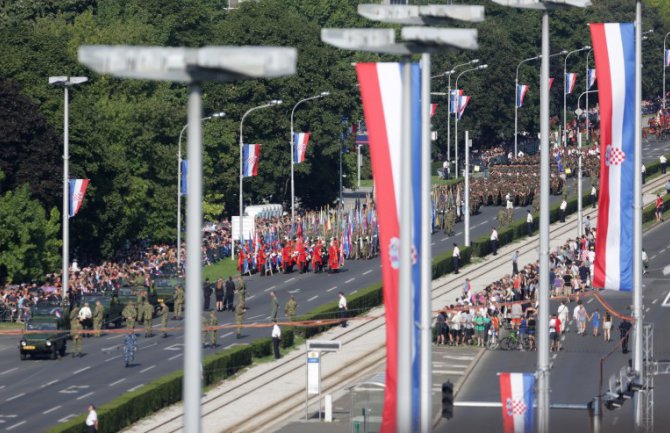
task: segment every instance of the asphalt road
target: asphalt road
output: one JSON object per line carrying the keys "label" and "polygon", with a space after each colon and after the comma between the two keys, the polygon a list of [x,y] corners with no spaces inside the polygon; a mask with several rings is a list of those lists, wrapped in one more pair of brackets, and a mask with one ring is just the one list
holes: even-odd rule
{"label": "asphalt road", "polygon": [[[89,402],[101,405],[126,392],[134,390],[164,375],[182,368],[183,335],[179,332],[167,338],[139,338],[135,366],[124,368],[120,347],[121,335],[107,335],[97,339],[88,337],[83,341],[85,357],[73,359],[69,357],[55,361],[45,359],[20,361],[16,337],[0,336],[0,431],[23,432],[39,432],[84,412]],[[247,279],[247,304],[249,308],[245,316],[245,323],[267,323],[271,311],[269,291],[275,289],[281,305],[280,315],[290,294],[294,295],[298,303],[298,314],[309,311],[318,306],[337,299],[339,290],[349,295],[381,279],[379,257],[371,260],[347,261],[342,272],[335,274],[283,274],[266,277],[253,276]],[[233,329],[218,332],[219,347],[204,349],[204,356],[237,344],[247,344],[256,337],[270,336],[270,328],[248,328],[242,339],[236,340]],[[491,231],[496,222],[497,207],[483,207],[481,213],[471,218],[471,240]],[[463,245],[463,223],[458,223],[453,238],[438,232],[432,238],[433,256],[451,250],[453,242]],[[234,324],[234,314],[230,312],[218,313],[219,324]],[[525,208],[516,208],[515,217],[525,218]],[[647,145],[652,160],[651,150],[659,147],[657,143]],[[169,326],[180,326],[181,322],[170,321]],[[556,202],[560,197],[556,196],[551,199]]]}
{"label": "asphalt road", "polygon": [[[619,340],[618,326],[620,321],[616,318],[613,323],[612,342],[607,343],[600,337],[592,337],[590,322],[587,327],[588,336],[576,335],[575,323],[571,323],[564,344],[564,350],[551,354],[553,364],[550,381],[550,403],[585,404],[599,393],[600,359],[613,350],[611,356],[607,357],[604,366],[604,385],[607,390],[607,379],[627,364],[632,355],[623,353],[615,347]],[[670,264],[670,226],[667,222],[645,233],[643,246],[650,256],[650,269],[643,279],[644,289],[645,323],[653,323],[655,330],[655,347],[654,356],[656,360],[670,360],[670,348],[667,344],[670,337],[670,293],[667,283],[667,277],[662,274],[663,267]],[[497,372],[533,372],[536,364],[536,352],[513,352],[494,351],[486,353],[461,390],[457,402],[500,402]],[[436,432],[473,431],[502,432],[501,408],[474,408],[457,406],[454,411],[454,419],[442,420]],[[591,432],[591,418],[586,410],[574,410],[552,409],[550,415],[550,430],[560,432]],[[670,420],[670,376],[655,377],[655,431],[665,431]],[[610,411],[604,409],[602,431],[627,433],[633,431],[633,401],[627,401],[621,409]],[[629,307],[632,303],[631,293],[610,292],[605,291],[605,299],[618,311],[630,315]],[[596,299],[589,299],[585,305],[590,315],[596,307],[603,311]],[[575,302],[569,304],[571,316]],[[551,311],[555,312],[558,305],[554,303]]]}

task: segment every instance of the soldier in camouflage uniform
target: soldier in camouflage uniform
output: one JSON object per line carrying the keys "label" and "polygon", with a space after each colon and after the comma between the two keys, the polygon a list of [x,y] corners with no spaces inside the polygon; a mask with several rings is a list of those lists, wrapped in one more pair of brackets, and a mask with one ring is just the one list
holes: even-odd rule
{"label": "soldier in camouflage uniform", "polygon": [[174,315],[173,319],[178,320],[182,320],[182,312],[184,301],[184,295],[185,295],[183,287],[180,285],[175,286],[174,303]]}
{"label": "soldier in camouflage uniform", "polygon": [[154,311],[154,309],[147,299],[144,304],[142,308],[142,314],[144,326],[145,334],[145,338],[153,337],[152,330],[152,322]]}
{"label": "soldier in camouflage uniform", "polygon": [[238,304],[242,304],[244,309],[246,309],[246,285],[242,277],[243,276],[238,276],[238,283],[237,290],[238,300]]}
{"label": "soldier in camouflage uniform", "polygon": [[134,331],[136,319],[138,314],[132,301],[129,302],[122,311],[122,315],[126,323],[126,327]]}
{"label": "soldier in camouflage uniform", "polygon": [[[211,346],[212,347],[217,347],[217,333],[216,329],[211,329],[207,331],[207,336],[209,340],[209,344],[207,341],[207,338],[204,338],[204,343],[205,347]],[[205,324],[208,327],[216,327],[218,324],[218,320],[216,315],[214,311],[210,311],[208,318]]]}
{"label": "soldier in camouflage uniform", "polygon": [[93,316],[93,325],[95,332],[95,336],[100,338],[103,323],[104,319],[104,308],[98,299],[96,300],[96,304]]}
{"label": "soldier in camouflage uniform", "polygon": [[245,308],[245,302],[243,297],[240,297],[236,306],[236,325],[237,323],[236,337],[237,339],[241,338],[241,326],[243,321]]}
{"label": "soldier in camouflage uniform", "polygon": [[73,358],[77,356],[82,357],[82,336],[81,332],[83,328],[81,323],[76,317],[71,323],[71,335],[73,342],[73,349],[72,356]]}
{"label": "soldier in camouflage uniform", "polygon": [[125,367],[129,367],[134,360],[134,354],[135,356],[137,338],[134,332],[129,331],[127,335],[124,337],[123,350],[125,365]]}
{"label": "soldier in camouflage uniform", "polygon": [[168,306],[165,304],[164,300],[160,300],[159,307],[160,308],[159,312],[161,320],[161,328],[163,328],[163,333],[162,337],[165,338],[168,336],[166,328],[168,327],[169,310]]}
{"label": "soldier in camouflage uniform", "polygon": [[285,308],[285,314],[289,321],[293,321],[294,320],[297,308],[297,303],[293,295],[291,295],[289,301],[286,303]]}

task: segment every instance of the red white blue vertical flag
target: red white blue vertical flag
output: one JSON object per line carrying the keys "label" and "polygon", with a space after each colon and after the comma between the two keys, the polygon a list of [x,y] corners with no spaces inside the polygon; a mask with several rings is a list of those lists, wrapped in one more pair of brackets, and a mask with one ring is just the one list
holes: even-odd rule
{"label": "red white blue vertical flag", "polygon": [[587,90],[590,90],[593,86],[595,83],[597,77],[596,76],[596,69],[588,69],[588,75],[587,79],[588,83],[587,82],[588,86]]}
{"label": "red white blue vertical flag", "polygon": [[74,217],[79,211],[82,205],[86,190],[89,183],[89,179],[69,179],[69,207],[68,211],[69,217]]}
{"label": "red white blue vertical flag", "polygon": [[243,149],[243,177],[248,177],[257,176],[258,170],[258,166],[260,154],[260,144],[244,144]]}
{"label": "red white blue vertical flag", "polygon": [[[419,229],[421,221],[420,208],[420,163],[421,133],[420,68],[418,64],[412,64],[412,164],[413,168],[412,189],[415,200],[409,204],[400,203],[400,175],[402,107],[402,76],[400,63],[358,63],[357,70],[369,140],[372,166],[378,200],[379,235],[382,260],[383,292],[386,314],[386,341],[387,359],[384,406],[381,431],[387,433],[396,433],[398,334],[398,292],[400,256],[400,206],[413,206],[414,233],[412,257],[413,263],[412,276],[414,299],[408,301],[413,302],[413,313],[416,317],[420,305],[419,288],[419,267],[418,253],[420,249]],[[420,375],[418,356],[418,330],[415,326],[413,331],[412,394],[413,405],[412,410],[413,425],[418,428],[419,379]]]}
{"label": "red white blue vertical flag", "polygon": [[596,68],[598,73],[601,139],[600,144],[601,161],[599,207],[597,227],[594,287],[631,292],[633,285],[633,268],[634,206],[635,144],[635,85],[636,79],[635,28],[633,23],[607,23],[603,24],[590,24]]}
{"label": "red white blue vertical flag", "polygon": [[310,134],[309,131],[305,133],[294,133],[293,141],[294,145],[294,164],[302,163],[305,159],[306,152]]}
{"label": "red white blue vertical flag", "polygon": [[463,93],[463,90],[456,89],[451,91],[450,98],[450,114],[454,114],[457,113],[458,99]]}
{"label": "red white blue vertical flag", "polygon": [[436,113],[436,112],[438,105],[437,103],[434,103],[430,104],[430,117],[432,118]]}
{"label": "red white blue vertical flag", "polygon": [[472,97],[468,96],[461,95],[458,99],[458,119],[460,120],[471,98]]}
{"label": "red white blue vertical flag", "polygon": [[529,89],[529,85],[517,85],[516,98],[516,100],[517,108],[521,108],[523,104],[524,99]]}
{"label": "red white blue vertical flag", "polygon": [[554,82],[554,78],[552,77],[550,77],[549,80],[549,89],[551,90],[552,87]]}
{"label": "red white blue vertical flag", "polygon": [[665,52],[664,64],[665,66],[666,67],[670,66],[670,49],[666,49]]}
{"label": "red white blue vertical flag", "polygon": [[533,412],[534,384],[535,378],[533,373],[499,373],[499,379],[502,408],[503,426],[503,433],[531,433],[534,427],[533,422]]}
{"label": "red white blue vertical flag", "polygon": [[577,80],[577,74],[575,73],[566,73],[565,76],[565,93],[570,95],[573,91]]}

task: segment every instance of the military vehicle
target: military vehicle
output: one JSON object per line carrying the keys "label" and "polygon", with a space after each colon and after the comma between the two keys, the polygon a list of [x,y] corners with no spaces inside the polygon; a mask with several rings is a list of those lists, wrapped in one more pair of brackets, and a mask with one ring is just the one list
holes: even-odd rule
{"label": "military vehicle", "polygon": [[177,276],[160,276],[153,279],[153,285],[157,298],[157,302],[163,300],[171,311],[174,311],[174,294],[175,288],[178,284],[185,288],[185,279]]}
{"label": "military vehicle", "polygon": [[26,323],[25,328],[28,331],[41,331],[33,333],[25,333],[19,344],[20,356],[21,360],[25,360],[29,354],[32,358],[38,355],[46,355],[53,359],[57,359],[58,356],[64,356],[66,351],[66,342],[69,336],[65,328],[65,321],[62,316],[52,315],[50,316],[40,316],[34,317]]}
{"label": "military vehicle", "polygon": [[103,329],[112,326],[117,329],[121,327],[122,323],[122,318],[121,313],[125,304],[119,300],[118,296],[114,296],[111,292],[84,294],[81,298],[81,305],[88,303],[92,313],[94,313],[96,306],[96,301],[100,300],[105,312],[103,320]]}

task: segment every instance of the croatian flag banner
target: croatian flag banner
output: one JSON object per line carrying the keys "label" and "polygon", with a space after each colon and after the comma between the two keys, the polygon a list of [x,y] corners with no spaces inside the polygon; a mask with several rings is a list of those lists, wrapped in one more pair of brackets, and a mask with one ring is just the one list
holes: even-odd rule
{"label": "croatian flag banner", "polygon": [[[370,154],[378,201],[379,232],[382,261],[383,293],[386,315],[387,360],[384,404],[381,431],[387,433],[396,433],[397,382],[398,293],[400,254],[400,206],[411,206],[413,210],[413,249],[412,253],[413,267],[412,277],[414,298],[402,302],[412,302],[413,313],[416,317],[420,305],[419,282],[420,220],[420,166],[421,131],[420,68],[418,64],[412,64],[412,98],[411,102],[412,122],[412,189],[414,200],[410,203],[400,203],[400,178],[402,106],[402,63],[357,63],[357,71],[370,147]],[[412,395],[413,404],[412,411],[413,424],[418,430],[419,400],[418,390],[420,373],[417,356],[418,330],[415,326],[413,330]]]}
{"label": "croatian flag banner", "polygon": [[588,69],[588,89],[586,90],[590,90],[593,86],[595,83],[597,77],[596,76],[596,69]]}
{"label": "croatian flag banner", "polygon": [[430,117],[432,118],[436,113],[436,112],[438,105],[437,103],[434,103],[430,104]]}
{"label": "croatian flag banner", "polygon": [[463,96],[459,96],[458,115],[458,119],[460,120],[461,119],[465,109],[467,106],[471,98],[470,96],[465,96],[461,95]]}
{"label": "croatian flag banner", "polygon": [[74,217],[79,211],[82,205],[86,190],[89,183],[89,179],[69,179],[69,207],[68,211],[69,217]]}
{"label": "croatian flag banner", "polygon": [[531,433],[533,430],[533,412],[534,384],[535,378],[532,373],[499,373],[499,379],[502,408],[503,426],[504,433]]}
{"label": "croatian flag banner", "polygon": [[665,61],[664,63],[666,67],[670,66],[670,49],[666,49],[665,52]]}
{"label": "croatian flag banner", "polygon": [[565,78],[565,93],[570,95],[573,91],[576,83],[577,78],[577,74],[575,73],[566,73]]}
{"label": "croatian flag banner", "polygon": [[600,187],[594,277],[594,287],[624,291],[633,290],[633,218],[635,161],[634,154],[635,130],[635,84],[636,80],[635,63],[635,29],[633,23],[607,23],[603,24],[590,24],[596,67],[598,74],[601,135],[600,144]]}
{"label": "croatian flag banner", "polygon": [[517,108],[521,108],[522,107],[525,96],[529,89],[529,85],[517,85],[516,100]]}
{"label": "croatian flag banner", "polygon": [[306,151],[310,135],[308,131],[307,133],[295,133],[293,143],[294,141],[294,163],[302,163],[305,159]]}
{"label": "croatian flag banner", "polygon": [[550,77],[549,80],[549,89],[551,90],[552,87],[554,82],[554,78],[552,77]]}
{"label": "croatian flag banner", "polygon": [[456,89],[451,91],[450,98],[450,113],[453,114],[457,113],[458,99],[463,93],[463,90],[460,90]]}
{"label": "croatian flag banner", "polygon": [[258,165],[260,154],[260,144],[245,144],[243,147],[243,177],[248,177],[257,176],[258,170]]}

